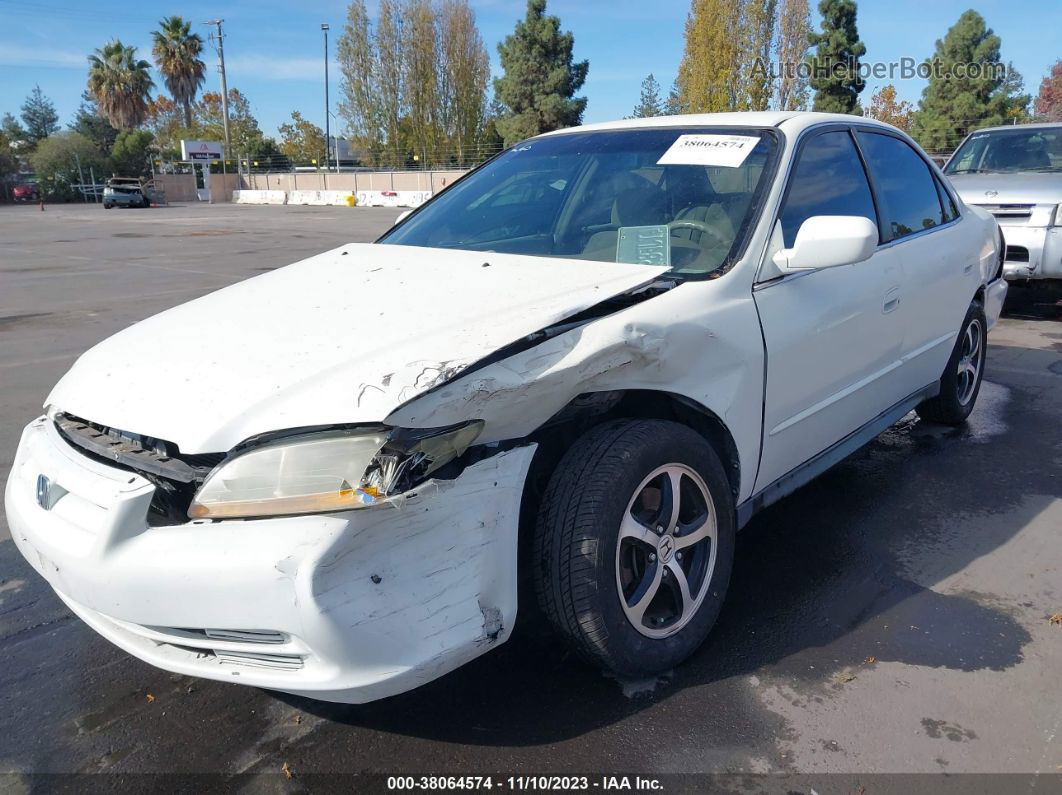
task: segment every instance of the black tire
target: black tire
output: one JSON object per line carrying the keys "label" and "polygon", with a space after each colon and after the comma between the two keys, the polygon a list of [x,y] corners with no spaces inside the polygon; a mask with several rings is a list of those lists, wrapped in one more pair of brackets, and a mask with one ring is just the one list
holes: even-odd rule
{"label": "black tire", "polygon": [[[956,426],[963,424],[973,409],[977,399],[984,373],[987,342],[987,323],[982,304],[978,301],[973,301],[968,309],[949,360],[941,377],[939,394],[916,407],[917,414],[925,420],[942,424]],[[960,363],[966,359],[966,348],[969,344],[968,336],[976,332],[979,342],[974,373],[966,377],[960,377]],[[972,379],[972,387],[967,379]]]}
{"label": "black tire", "polygon": [[[534,541],[533,575],[540,608],[553,626],[582,658],[624,677],[646,677],[671,669],[692,654],[704,641],[719,615],[732,570],[736,527],[733,497],[720,459],[703,437],[682,424],[657,420],[616,420],[591,429],[566,452],[550,480],[540,506]],[[650,638],[634,625],[621,601],[621,551],[628,552],[635,541],[620,542],[620,524],[638,493],[644,494],[646,478],[659,468],[678,465],[700,477],[700,486],[682,475],[680,491],[692,483],[700,493],[705,486],[711,498],[706,510],[715,517],[714,566],[703,565],[696,591],[701,600],[682,623],[676,619],[674,634]],[[685,564],[680,553],[659,554],[661,569],[666,573],[676,565],[694,567],[703,554],[704,542],[688,547]],[[697,581],[692,575],[687,584],[691,593]]]}
{"label": "black tire", "polygon": [[113,206],[112,204],[104,202],[103,205],[103,209],[108,210],[112,208]]}

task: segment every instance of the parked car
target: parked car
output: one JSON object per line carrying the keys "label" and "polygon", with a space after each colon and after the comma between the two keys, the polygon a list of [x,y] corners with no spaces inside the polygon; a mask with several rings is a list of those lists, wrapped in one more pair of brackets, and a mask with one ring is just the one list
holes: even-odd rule
{"label": "parked car", "polygon": [[1006,243],[1004,274],[1008,280],[1023,281],[1041,280],[1062,281],[1062,122],[994,127],[976,131],[966,138],[949,161],[944,171],[964,201],[992,213],[1002,228]]}
{"label": "parked car", "polygon": [[103,209],[110,209],[115,206],[136,207],[147,208],[157,200],[150,185],[146,185],[138,178],[130,178],[112,177],[106,181],[103,193]]}
{"label": "parked car", "polygon": [[16,185],[13,189],[13,200],[17,202],[26,202],[24,201],[37,202],[40,198],[39,189],[37,183],[28,182]]}
{"label": "parked car", "polygon": [[807,482],[913,410],[932,422],[961,425],[976,403],[985,365],[986,338],[1006,295],[998,226],[988,212],[965,205],[910,138],[891,127],[859,116],[775,112],[637,119],[557,131],[525,141],[473,171],[395,225],[377,243],[347,245],[192,301],[127,328],[83,354],[46,399],[46,412],[24,430],[6,490],[6,509],[15,544],[73,612],[121,648],[166,670],[344,702],[363,702],[412,689],[505,642],[520,611],[541,611],[580,655],[623,676],[642,677],[672,668],[698,648],[716,621],[731,575],[736,531],[757,512]]}

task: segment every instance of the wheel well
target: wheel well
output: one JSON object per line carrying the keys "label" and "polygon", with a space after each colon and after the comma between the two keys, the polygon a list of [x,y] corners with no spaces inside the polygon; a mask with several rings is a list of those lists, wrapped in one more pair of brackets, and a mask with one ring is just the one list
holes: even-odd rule
{"label": "wheel well", "polygon": [[[673,393],[650,390],[623,390],[581,394],[527,438],[539,445],[525,481],[520,512],[520,560],[528,560],[540,502],[549,480],[565,452],[577,438],[593,427],[609,420],[627,418],[670,420],[688,426],[706,439],[721,460],[736,504],[740,486],[740,464],[737,447],[727,427],[717,415],[690,399]],[[521,581],[529,570],[527,566],[520,565]],[[521,602],[526,604],[525,588],[521,587]]]}

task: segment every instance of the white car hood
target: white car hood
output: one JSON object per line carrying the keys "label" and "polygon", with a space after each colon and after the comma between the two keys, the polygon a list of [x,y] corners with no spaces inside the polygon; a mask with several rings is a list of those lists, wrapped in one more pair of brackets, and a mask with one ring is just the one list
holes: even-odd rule
{"label": "white car hood", "polygon": [[1012,173],[958,174],[949,176],[951,182],[965,203],[973,205],[989,205],[1015,203],[1022,204],[1055,204],[1062,201],[1062,173],[1017,172]]}
{"label": "white car hood", "polygon": [[355,243],[225,288],[135,324],[85,352],[52,391],[47,405],[97,423],[174,442],[184,453],[221,452],[257,433],[304,426],[381,421],[399,405],[458,374],[464,368],[505,345],[611,297],[656,279],[664,267],[373,244]]}

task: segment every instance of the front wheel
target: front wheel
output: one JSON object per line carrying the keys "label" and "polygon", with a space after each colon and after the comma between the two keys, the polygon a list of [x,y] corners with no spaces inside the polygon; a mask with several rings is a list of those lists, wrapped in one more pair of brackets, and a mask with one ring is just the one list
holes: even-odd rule
{"label": "front wheel", "polygon": [[987,341],[987,321],[981,303],[975,300],[969,307],[960,332],[939,384],[940,390],[937,396],[925,401],[915,409],[922,419],[954,426],[961,425],[973,410],[983,378]]}
{"label": "front wheel", "polygon": [[734,556],[735,520],[732,494],[720,459],[702,436],[678,423],[655,420],[619,420],[599,426],[580,438],[562,459],[550,481],[540,509],[535,538],[534,577],[540,606],[552,624],[581,656],[624,677],[644,677],[666,671],[686,659],[702,644],[718,617],[729,581]]}

